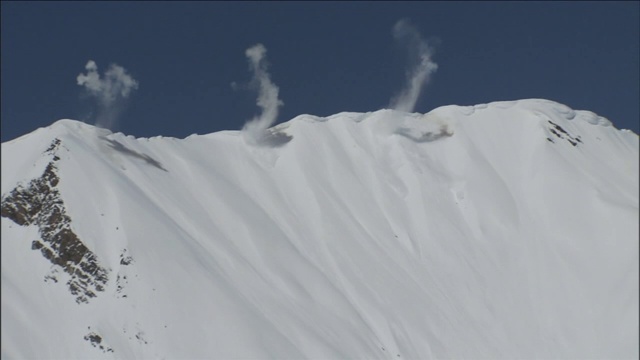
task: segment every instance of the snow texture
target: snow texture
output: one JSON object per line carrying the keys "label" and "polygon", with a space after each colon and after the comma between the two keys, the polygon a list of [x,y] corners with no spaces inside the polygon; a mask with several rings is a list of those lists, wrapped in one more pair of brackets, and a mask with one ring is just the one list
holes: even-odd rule
{"label": "snow texture", "polygon": [[[325,118],[302,115],[269,130],[288,140],[273,146],[251,146],[237,130],[181,138],[135,138],[67,119],[2,144],[2,282],[2,359],[194,359],[198,358],[359,359],[516,359],[638,358],[638,194],[639,135],[617,129],[602,117],[546,100],[532,99],[470,106],[444,106],[423,115],[384,110],[368,113],[341,113]],[[104,272],[102,289],[79,303],[67,284],[76,273],[65,271],[69,258],[53,262],[31,244],[46,242],[41,223],[16,220],[17,213],[35,213],[34,202],[18,202],[12,193],[53,177],[45,194],[59,193],[53,201],[68,218],[61,226],[70,231]],[[35,191],[22,199],[44,199]]]}

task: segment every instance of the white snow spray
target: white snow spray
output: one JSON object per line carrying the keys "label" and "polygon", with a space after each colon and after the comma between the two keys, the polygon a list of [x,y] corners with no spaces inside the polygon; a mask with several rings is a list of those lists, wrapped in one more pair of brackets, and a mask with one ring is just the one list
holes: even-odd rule
{"label": "white snow spray", "polygon": [[134,90],[138,89],[138,82],[130,76],[124,68],[115,64],[111,64],[105,73],[103,78],[99,75],[97,65],[93,60],[89,60],[85,67],[87,73],[77,75],[77,84],[85,89],[97,102],[98,110],[95,121],[96,126],[110,129],[115,125],[120,114],[126,105],[126,101]]}
{"label": "white snow spray", "polygon": [[249,121],[243,126],[242,133],[245,140],[249,143],[257,144],[268,135],[267,129],[274,124],[278,113],[278,108],[284,104],[278,97],[279,89],[271,80],[269,73],[267,72],[266,55],[266,48],[261,44],[256,44],[246,50],[245,54],[249,61],[250,69],[253,73],[253,77],[251,85],[257,88],[258,92],[257,105],[261,108],[262,112]]}
{"label": "white snow spray", "polygon": [[428,82],[432,74],[437,70],[438,66],[432,59],[434,51],[432,47],[423,39],[419,31],[406,19],[401,19],[393,26],[393,34],[396,41],[407,49],[409,57],[406,82],[402,91],[391,99],[389,107],[393,109],[408,112],[413,111],[423,86]]}

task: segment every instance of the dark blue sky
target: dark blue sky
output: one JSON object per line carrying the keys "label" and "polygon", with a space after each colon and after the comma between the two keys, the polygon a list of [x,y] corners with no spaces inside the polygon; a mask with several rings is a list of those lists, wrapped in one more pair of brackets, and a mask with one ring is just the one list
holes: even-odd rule
{"label": "dark blue sky", "polygon": [[91,104],[75,81],[89,59],[96,61],[101,72],[113,62],[125,68],[140,84],[114,129],[137,137],[164,136],[182,137],[222,130],[237,130],[258,111],[255,91],[231,89],[231,82],[247,83],[251,78],[244,50],[257,43],[265,44],[272,79],[279,87],[284,104],[277,119],[281,122],[303,113],[325,116],[344,111],[368,112],[388,106],[389,99],[401,89],[404,79],[406,55],[393,39],[391,28],[399,19],[409,18],[425,37],[438,39],[434,60],[440,66],[418,101],[416,112],[426,112],[438,106],[453,104],[464,105],[525,98],[544,98],[560,102],[578,110],[590,110],[610,119],[615,126],[639,132],[640,106],[640,2],[227,2],[1,2],[1,129],[4,142],[65,117],[90,122]]}

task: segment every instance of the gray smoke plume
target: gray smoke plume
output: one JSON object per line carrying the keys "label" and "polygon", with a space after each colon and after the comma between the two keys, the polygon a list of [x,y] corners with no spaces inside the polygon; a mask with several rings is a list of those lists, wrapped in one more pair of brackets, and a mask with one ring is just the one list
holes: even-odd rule
{"label": "gray smoke plume", "polygon": [[402,91],[391,99],[390,106],[392,109],[409,112],[413,111],[423,86],[428,82],[432,74],[437,70],[438,66],[432,59],[434,51],[432,47],[423,39],[419,31],[406,19],[401,19],[393,26],[393,33],[395,40],[407,49],[409,57],[406,82]]}
{"label": "gray smoke plume", "polygon": [[129,75],[124,68],[115,64],[111,64],[101,79],[97,65],[93,60],[89,60],[85,67],[88,73],[84,74],[80,73],[77,77],[77,84],[82,87],[97,101],[98,111],[95,121],[95,125],[104,128],[110,129],[115,125],[119,115],[126,105],[126,101],[132,92],[138,88],[138,82]]}
{"label": "gray smoke plume", "polygon": [[267,129],[274,124],[277,117],[279,106],[285,105],[282,101],[278,99],[279,88],[273,83],[267,70],[266,58],[266,48],[261,44],[257,44],[246,50],[245,54],[249,61],[250,69],[253,73],[253,78],[251,84],[257,88],[258,92],[257,105],[262,109],[262,113],[258,115],[246,123],[242,129],[242,133],[246,141],[256,144],[269,135]]}

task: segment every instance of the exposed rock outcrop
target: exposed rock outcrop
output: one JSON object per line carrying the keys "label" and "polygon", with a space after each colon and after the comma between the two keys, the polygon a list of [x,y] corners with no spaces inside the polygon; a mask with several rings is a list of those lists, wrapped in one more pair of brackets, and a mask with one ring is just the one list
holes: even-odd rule
{"label": "exposed rock outcrop", "polygon": [[55,163],[60,159],[55,153],[60,143],[60,139],[55,139],[45,153],[53,155],[51,162],[47,165],[41,177],[32,180],[25,186],[19,185],[7,194],[2,196],[1,216],[10,219],[20,226],[36,225],[38,228],[41,239],[32,241],[31,248],[38,251],[55,266],[62,268],[71,277],[66,283],[72,295],[76,297],[76,303],[87,303],[90,298],[96,297],[96,293],[104,290],[109,277],[106,269],[101,267],[95,254],[89,250],[73,231],[71,227],[71,219],[66,213],[64,204],[57,186],[60,180],[56,172],[57,170]]}

